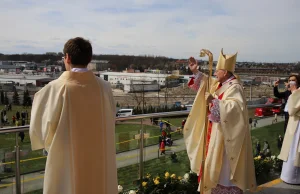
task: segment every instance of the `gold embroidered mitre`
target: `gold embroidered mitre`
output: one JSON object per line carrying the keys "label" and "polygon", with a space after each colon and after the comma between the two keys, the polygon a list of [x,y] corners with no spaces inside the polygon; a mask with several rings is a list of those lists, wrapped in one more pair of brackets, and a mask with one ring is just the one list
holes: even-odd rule
{"label": "gold embroidered mitre", "polygon": [[233,55],[224,55],[223,53],[223,49],[222,49],[220,54],[216,68],[216,70],[220,70],[221,69],[229,71],[233,73],[235,71],[235,67],[237,55],[237,53]]}

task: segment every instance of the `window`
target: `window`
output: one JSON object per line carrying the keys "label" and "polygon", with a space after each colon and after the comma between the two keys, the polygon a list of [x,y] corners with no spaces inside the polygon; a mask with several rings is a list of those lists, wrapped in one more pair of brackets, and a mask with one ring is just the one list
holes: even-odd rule
{"label": "window", "polygon": [[133,111],[129,110],[122,110],[118,111],[118,113],[131,113]]}

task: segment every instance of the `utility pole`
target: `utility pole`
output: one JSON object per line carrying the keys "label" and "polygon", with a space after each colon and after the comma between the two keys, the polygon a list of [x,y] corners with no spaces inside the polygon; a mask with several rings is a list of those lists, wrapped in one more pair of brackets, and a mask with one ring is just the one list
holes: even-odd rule
{"label": "utility pole", "polygon": [[252,83],[250,83],[250,101],[252,101]]}
{"label": "utility pole", "polygon": [[143,86],[142,93],[142,103],[143,101],[142,110],[142,114],[144,114],[144,106],[145,102],[144,99],[145,101],[144,96],[144,92],[145,94],[144,89],[144,81],[142,81],[142,88]]}
{"label": "utility pole", "polygon": [[160,79],[159,81],[160,70],[158,70],[158,77],[157,81],[158,85],[158,107],[160,107],[160,82],[159,84]]}

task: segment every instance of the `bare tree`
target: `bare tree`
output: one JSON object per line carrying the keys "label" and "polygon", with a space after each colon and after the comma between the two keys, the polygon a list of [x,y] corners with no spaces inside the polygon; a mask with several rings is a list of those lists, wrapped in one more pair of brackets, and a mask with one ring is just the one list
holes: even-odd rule
{"label": "bare tree", "polygon": [[[179,77],[175,75],[171,75],[167,77],[166,76],[165,83],[165,87],[163,91],[164,92],[165,104],[166,106],[168,103],[170,97],[171,99],[172,95],[172,89],[171,91],[170,87],[173,87],[174,82],[173,81],[177,80]],[[176,96],[178,95],[176,94],[175,94]]]}
{"label": "bare tree", "polygon": [[186,85],[188,84],[184,84],[181,86],[176,88],[173,92],[175,94],[183,100],[194,98],[197,92],[191,89]]}
{"label": "bare tree", "polygon": [[[142,108],[143,111],[145,104],[145,94],[144,85],[143,81],[138,81],[143,83],[137,83],[135,84],[133,80],[130,80],[131,84],[130,82],[130,90],[131,90],[129,95],[130,95],[133,100],[136,103],[137,107]],[[140,87],[142,87],[142,90],[139,90]]]}

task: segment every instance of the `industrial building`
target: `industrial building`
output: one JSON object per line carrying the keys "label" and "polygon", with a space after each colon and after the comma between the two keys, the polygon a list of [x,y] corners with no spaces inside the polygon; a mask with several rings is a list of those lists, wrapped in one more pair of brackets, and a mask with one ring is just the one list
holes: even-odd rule
{"label": "industrial building", "polygon": [[180,83],[181,77],[182,76],[178,76],[178,79],[167,80],[167,77],[172,76],[171,74],[165,74],[143,73],[133,73],[111,72],[100,72],[100,77],[109,82],[112,86],[113,87],[117,88],[121,88],[126,92],[136,92],[141,91],[141,90],[146,92],[149,91],[156,91],[161,89],[159,88],[176,86]]}

